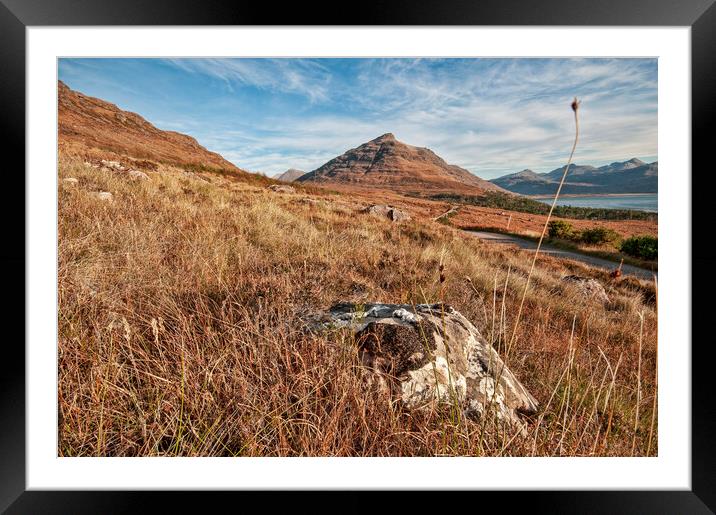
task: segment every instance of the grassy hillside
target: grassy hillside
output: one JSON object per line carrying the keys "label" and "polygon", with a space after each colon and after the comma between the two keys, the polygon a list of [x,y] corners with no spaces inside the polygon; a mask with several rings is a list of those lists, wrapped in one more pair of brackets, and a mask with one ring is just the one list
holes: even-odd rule
{"label": "grassy hillside", "polygon": [[[629,278],[612,284],[606,275],[578,264],[539,259],[513,348],[506,349],[532,255],[526,252],[494,250],[458,230],[433,222],[415,220],[399,226],[358,212],[362,206],[348,196],[301,191],[283,195],[227,175],[191,174],[162,164],[146,181],[133,181],[63,155],[59,164],[59,300],[59,456],[205,456],[600,455],[657,455],[654,411],[657,319],[653,285]],[[365,374],[352,343],[306,333],[302,318],[339,300],[395,302],[448,302],[474,322],[505,359],[514,373],[540,402],[541,413],[530,422],[527,436],[500,432],[488,421],[455,420],[444,412],[406,412],[366,386]],[[606,285],[612,301],[606,306],[583,300],[559,279],[568,272],[597,277]],[[98,200],[97,191],[111,191],[113,202]],[[439,264],[445,266],[445,282],[439,281]],[[62,181],[68,176],[80,180],[75,186]]]}

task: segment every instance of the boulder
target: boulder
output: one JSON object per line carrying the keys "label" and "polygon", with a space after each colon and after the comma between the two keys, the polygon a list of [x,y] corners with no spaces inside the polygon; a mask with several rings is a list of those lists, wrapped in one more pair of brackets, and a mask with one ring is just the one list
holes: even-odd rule
{"label": "boulder", "polygon": [[295,188],[291,186],[285,185],[275,184],[273,184],[269,186],[268,185],[268,189],[275,192],[280,193],[295,193]]}
{"label": "boulder", "polygon": [[125,169],[119,161],[107,160],[101,160],[102,165],[107,168],[115,170],[123,171]]}
{"label": "boulder", "polygon": [[183,175],[202,182],[209,183],[210,181],[200,175],[190,171],[185,171],[184,170]]}
{"label": "boulder", "polygon": [[562,281],[573,284],[584,299],[590,299],[609,304],[610,300],[602,284],[596,279],[572,275],[562,277]]}
{"label": "boulder", "polygon": [[68,177],[70,178],[64,178],[62,182],[63,182],[64,185],[72,187],[77,185],[79,181],[77,180],[79,179],[72,177]]}
{"label": "boulder", "polygon": [[387,218],[392,221],[397,222],[410,220],[410,215],[406,212],[387,205],[372,205],[365,209],[365,211],[370,214],[383,218]]}
{"label": "boulder", "polygon": [[96,198],[103,201],[112,202],[113,200],[113,194],[109,192],[103,192],[96,192],[95,194]]}
{"label": "boulder", "polygon": [[149,176],[145,173],[137,170],[129,170],[127,173],[129,177],[133,180],[140,180],[142,181],[149,180]]}
{"label": "boulder", "polygon": [[407,409],[421,409],[439,404],[458,405],[467,416],[478,418],[484,415],[494,416],[500,421],[525,432],[525,426],[519,415],[535,413],[539,404],[506,366],[498,354],[471,322],[449,305],[443,304],[402,305],[398,304],[364,304],[340,303],[312,321],[311,326],[314,330],[349,330],[353,333],[364,365],[383,378],[389,386],[391,394],[399,398]]}

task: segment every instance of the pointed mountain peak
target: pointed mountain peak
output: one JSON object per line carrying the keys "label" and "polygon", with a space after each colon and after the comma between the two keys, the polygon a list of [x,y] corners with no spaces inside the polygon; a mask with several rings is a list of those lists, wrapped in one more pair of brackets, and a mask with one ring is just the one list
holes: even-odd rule
{"label": "pointed mountain peak", "polygon": [[500,188],[478,177],[467,170],[447,163],[432,151],[426,148],[414,146],[398,141],[392,133],[386,133],[375,139],[351,149],[298,179],[301,182],[319,182],[388,189],[395,191],[444,191],[478,193],[485,190],[499,190]]}
{"label": "pointed mountain peak", "polygon": [[294,168],[290,168],[281,174],[277,174],[275,177],[277,180],[287,182],[292,182],[305,174],[306,172]]}
{"label": "pointed mountain peak", "polygon": [[375,142],[381,142],[379,143],[388,142],[393,142],[397,141],[394,135],[394,134],[389,132],[384,134],[373,140]]}

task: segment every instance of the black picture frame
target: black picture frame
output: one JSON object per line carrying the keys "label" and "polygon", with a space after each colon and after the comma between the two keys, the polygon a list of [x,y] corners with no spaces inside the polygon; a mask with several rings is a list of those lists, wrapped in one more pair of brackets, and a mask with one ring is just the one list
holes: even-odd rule
{"label": "black picture frame", "polygon": [[[713,0],[637,0],[626,3],[621,0],[551,0],[540,2],[509,0],[486,0],[474,2],[454,0],[384,1],[353,8],[344,6],[314,8],[304,3],[283,4],[280,8],[271,3],[174,0],[0,0],[0,141],[4,165],[3,186],[8,193],[0,204],[4,236],[0,254],[5,286],[4,328],[16,331],[3,344],[4,365],[0,377],[0,510],[9,513],[112,513],[149,510],[152,502],[161,502],[162,512],[193,507],[186,493],[26,491],[25,472],[25,367],[24,336],[25,302],[24,277],[16,271],[25,268],[25,224],[18,221],[25,212],[24,178],[25,160],[25,29],[30,26],[145,25],[438,25],[663,26],[690,26],[692,43],[692,171],[690,179],[692,187],[692,277],[698,278],[692,291],[692,342],[701,336],[692,348],[692,490],[686,491],[534,492],[479,492],[481,507],[508,497],[511,508],[524,504],[531,512],[570,513],[712,513],[716,508],[716,415],[710,383],[712,360],[708,325],[716,252],[708,243],[711,224],[709,200],[714,178],[709,166],[716,86],[716,8]],[[352,492],[350,501],[343,500],[341,511],[363,511],[369,507],[360,493]],[[293,500],[293,508],[302,505],[311,512],[321,508],[311,500]],[[425,494],[412,494],[409,504],[426,502]],[[223,499],[236,495],[249,497],[255,494],[219,493]],[[403,500],[394,508],[404,510],[408,507]],[[331,508],[331,502],[322,497],[321,505]],[[676,345],[692,345],[691,341],[666,343]],[[381,508],[390,507],[390,501],[384,501]],[[274,495],[273,502],[284,497]]]}

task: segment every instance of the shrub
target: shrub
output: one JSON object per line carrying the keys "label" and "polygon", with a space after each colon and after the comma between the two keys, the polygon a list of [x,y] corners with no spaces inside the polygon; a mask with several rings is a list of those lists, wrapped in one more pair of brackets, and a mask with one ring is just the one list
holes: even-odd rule
{"label": "shrub", "polygon": [[646,235],[642,236],[633,236],[623,241],[619,249],[626,254],[639,258],[649,260],[656,260],[658,253],[658,238],[651,236]]}
{"label": "shrub", "polygon": [[568,222],[560,220],[549,221],[548,227],[549,235],[549,239],[574,239],[575,235],[575,231],[573,226]]}
{"label": "shrub", "polygon": [[581,241],[588,244],[598,244],[613,243],[619,240],[620,236],[616,231],[607,228],[597,227],[598,228],[587,229],[583,230],[580,237]]}

